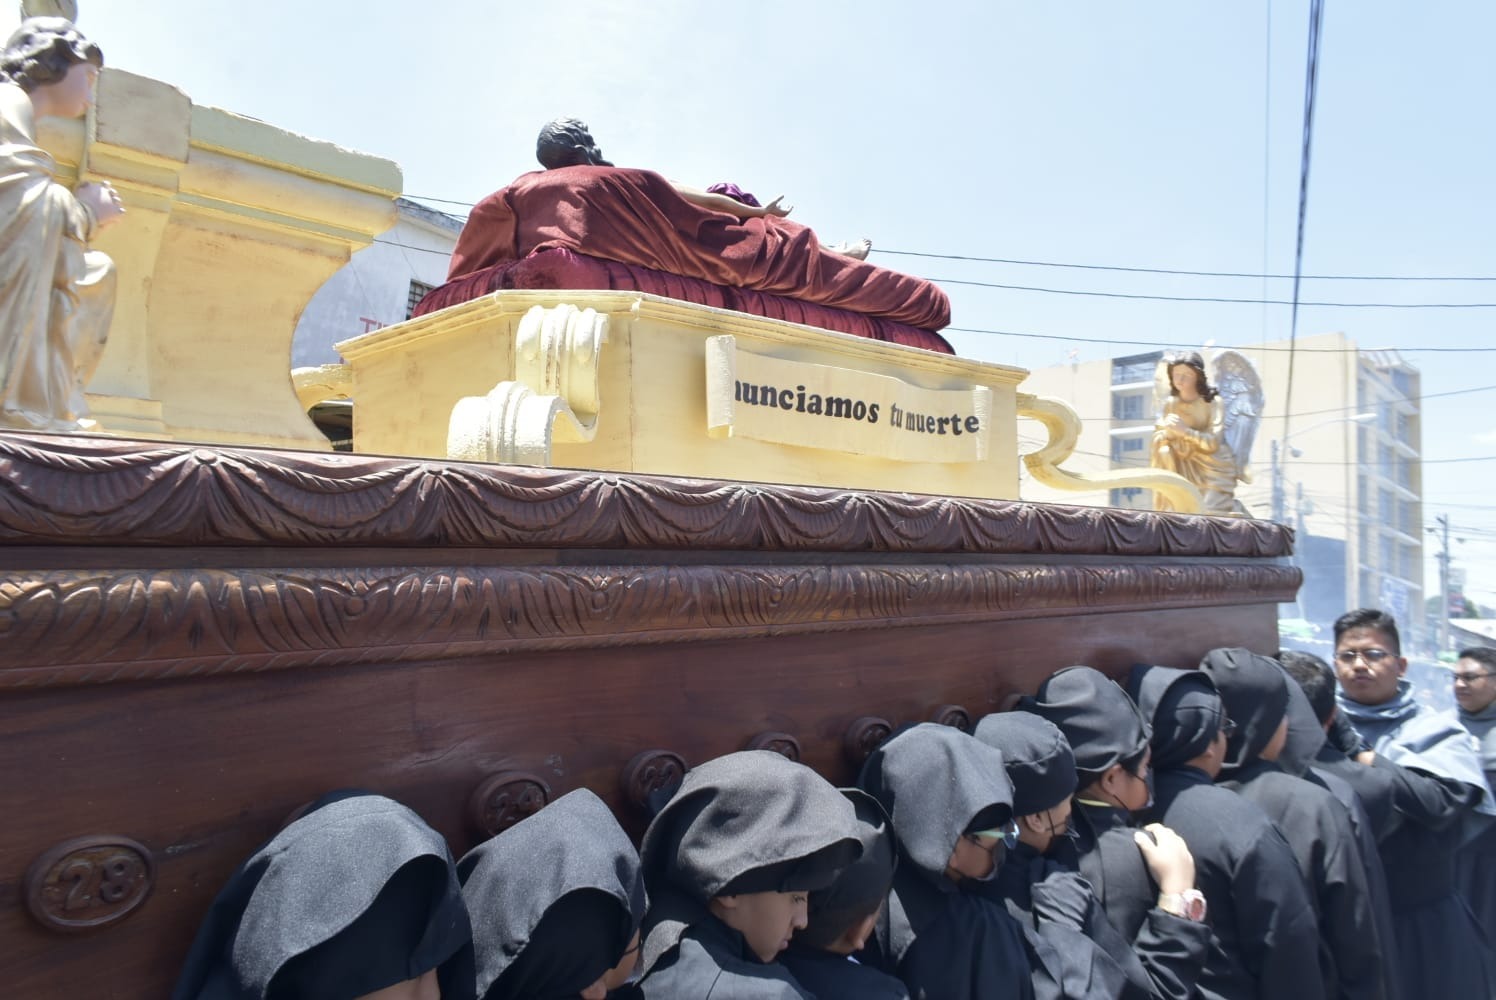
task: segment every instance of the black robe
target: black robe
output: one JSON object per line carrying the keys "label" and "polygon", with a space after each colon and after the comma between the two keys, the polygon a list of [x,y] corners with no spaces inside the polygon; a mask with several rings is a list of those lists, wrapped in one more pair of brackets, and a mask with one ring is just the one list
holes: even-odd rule
{"label": "black robe", "polygon": [[991,829],[1011,819],[1012,790],[1000,752],[951,727],[923,723],[900,730],[871,754],[860,776],[858,785],[875,797],[888,813],[902,852],[887,905],[867,951],[870,962],[901,979],[916,1000],[989,1000],[1008,997],[1031,998],[1033,993],[1022,930],[1003,907],[977,894],[969,883],[957,884],[944,874],[958,838],[975,829]]}
{"label": "black robe", "polygon": [[[1262,758],[1282,726],[1288,738],[1275,756],[1305,768],[1323,742],[1323,733],[1301,689],[1287,676],[1279,662],[1243,649],[1216,649],[1207,654],[1200,667],[1216,684],[1228,716],[1236,723],[1236,731],[1228,737],[1224,766],[1216,781],[1256,803],[1287,839],[1310,893],[1316,917],[1326,995],[1354,1000],[1386,1000],[1374,912],[1366,885],[1366,870],[1346,812],[1325,789],[1288,773],[1275,761]],[[1296,705],[1307,725],[1294,727]]]}
{"label": "black robe", "polygon": [[813,993],[818,1000],[909,1000],[909,992],[901,980],[847,957],[793,943],[778,959],[804,990]]}
{"label": "black robe", "polygon": [[691,924],[671,950],[654,965],[640,985],[643,996],[649,1000],[819,1000],[818,996],[799,984],[787,967],[779,962],[763,963],[749,949],[742,934],[709,915]]}
{"label": "black robe", "polygon": [[590,986],[620,962],[645,914],[645,891],[637,852],[607,806],[591,791],[578,788],[467,853],[456,866],[472,921],[479,1000],[573,996]]}
{"label": "black robe", "polygon": [[1403,997],[1496,997],[1496,958],[1459,889],[1458,862],[1482,801],[1488,793],[1477,753],[1465,734],[1450,721],[1417,704],[1409,682],[1402,681],[1396,698],[1382,706],[1363,706],[1340,697],[1339,706],[1377,755],[1370,769],[1349,760],[1334,770],[1359,790],[1370,782],[1353,768],[1379,771],[1390,778],[1390,792],[1400,823],[1380,844],[1397,934]]}
{"label": "black robe", "polygon": [[[1481,924],[1486,940],[1496,946],[1496,824],[1491,824],[1480,834],[1464,845],[1459,864],[1459,884],[1477,920]],[[1462,708],[1456,709],[1455,718],[1477,741],[1488,786],[1496,793],[1496,701],[1481,711],[1470,714]]]}
{"label": "black robe", "polygon": [[1198,988],[1204,1000],[1322,1000],[1323,988],[1312,902],[1290,846],[1259,808],[1229,790],[1214,785],[1206,772],[1187,766],[1154,771],[1156,800],[1146,819],[1163,823],[1184,838],[1195,860],[1197,885],[1207,899],[1212,939]]}
{"label": "black robe", "polygon": [[714,897],[770,891],[811,891],[831,886],[838,872],[860,856],[862,848],[854,805],[814,771],[771,751],[759,750],[728,754],[693,768],[647,829],[639,855],[651,903],[644,923],[641,990],[646,1000],[788,1000],[811,997],[777,961],[763,962],[748,947],[742,935],[710,913],[710,902]]}
{"label": "black robe", "polygon": [[[1028,943],[1036,1000],[1060,1000],[1064,998],[1160,998],[1185,1000],[1196,995],[1195,985],[1205,961],[1210,935],[1209,926],[1184,919],[1152,907],[1131,941],[1112,925],[1088,881],[1078,873],[1073,858],[1068,862],[1042,856],[1022,843],[1009,856],[990,889],[1023,928]],[[1069,855],[1068,845],[1061,845],[1056,852]]]}
{"label": "black robe", "polygon": [[330,996],[359,996],[437,970],[442,997],[452,1000],[474,1000],[472,932],[446,841],[408,808],[389,799],[361,792],[338,792],[325,797],[260,848],[233,875],[215,899],[199,931],[172,996],[176,1000],[316,1000]]}
{"label": "black robe", "polygon": [[1385,1000],[1385,980],[1374,904],[1366,880],[1366,866],[1346,811],[1325,788],[1282,771],[1275,763],[1258,759],[1221,777],[1221,783],[1260,807],[1288,841],[1311,893],[1324,950],[1322,955],[1327,995],[1354,1000]]}
{"label": "black robe", "polygon": [[1316,765],[1306,770],[1301,777],[1327,789],[1347,812],[1364,867],[1369,900],[1377,929],[1385,1000],[1403,1000],[1396,933],[1389,892],[1376,834],[1377,828],[1360,797],[1347,780],[1329,770]]}

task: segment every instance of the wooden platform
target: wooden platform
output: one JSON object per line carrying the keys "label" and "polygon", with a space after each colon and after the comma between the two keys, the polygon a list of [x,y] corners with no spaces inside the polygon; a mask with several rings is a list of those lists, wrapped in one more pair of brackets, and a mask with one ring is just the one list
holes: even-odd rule
{"label": "wooden platform", "polygon": [[1299,583],[1288,530],[1265,522],[897,494],[113,440],[0,435],[0,878],[0,978],[7,996],[157,998],[167,994],[199,920],[228,873],[299,806],[332,787],[361,786],[404,800],[448,837],[455,853],[576,786],[597,790],[637,835],[647,794],[693,763],[753,744],[792,754],[842,784],[888,727],[925,718],[966,725],[1071,662],[1117,672],[1140,660],[1184,667],[1220,644],[1276,649],[1276,603],[1291,600]]}

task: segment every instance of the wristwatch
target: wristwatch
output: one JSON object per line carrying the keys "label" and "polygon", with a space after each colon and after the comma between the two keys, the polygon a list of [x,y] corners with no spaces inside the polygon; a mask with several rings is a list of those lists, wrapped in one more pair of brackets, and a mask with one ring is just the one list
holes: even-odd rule
{"label": "wristwatch", "polygon": [[1207,902],[1201,890],[1191,888],[1178,893],[1160,894],[1157,903],[1159,908],[1171,914],[1196,923],[1204,923],[1207,913]]}

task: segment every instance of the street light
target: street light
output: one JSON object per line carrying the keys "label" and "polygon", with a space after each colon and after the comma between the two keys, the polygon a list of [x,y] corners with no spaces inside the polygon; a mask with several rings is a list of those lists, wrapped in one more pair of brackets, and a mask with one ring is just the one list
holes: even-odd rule
{"label": "street light", "polygon": [[1328,426],[1344,423],[1364,423],[1375,419],[1377,414],[1370,412],[1363,412],[1351,416],[1328,419],[1295,431],[1271,442],[1272,521],[1283,524],[1285,517],[1284,462],[1280,456],[1280,448],[1285,449],[1290,457],[1301,457],[1302,453],[1299,449],[1288,447],[1288,442],[1302,434]]}

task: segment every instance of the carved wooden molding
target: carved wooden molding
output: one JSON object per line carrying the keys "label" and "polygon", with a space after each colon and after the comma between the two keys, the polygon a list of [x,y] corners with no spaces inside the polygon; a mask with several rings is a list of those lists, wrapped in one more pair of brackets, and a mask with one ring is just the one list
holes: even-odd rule
{"label": "carved wooden molding", "polygon": [[930,716],[930,721],[939,724],[953,727],[963,732],[971,733],[973,726],[973,721],[966,709],[959,705],[950,704],[940,706],[933,711]]}
{"label": "carved wooden molding", "polygon": [[550,547],[746,550],[1058,555],[1278,557],[1290,554],[1292,530],[1264,521],[1081,507],[585,472],[465,465],[455,463],[10,433],[0,434],[0,544],[255,546]]}
{"label": "carved wooden molding", "polygon": [[139,908],[150,894],[155,880],[155,863],[149,849],[127,837],[102,835],[72,839],[57,845],[40,855],[26,872],[23,889],[28,910],[41,925],[52,931],[71,933],[96,929],[119,922]]}
{"label": "carved wooden molding", "polygon": [[8,570],[0,576],[1,689],[224,674],[293,668],[490,656],[507,652],[654,644],[814,632],[999,621],[1102,611],[1149,610],[1292,600],[1301,571],[1283,564],[1132,563],[1097,565],[965,564],[874,565],[482,566],[242,569]]}
{"label": "carved wooden molding", "polygon": [[799,741],[792,735],[780,732],[764,732],[757,735],[747,744],[746,749],[753,750],[765,749],[779,754],[796,763],[801,761],[801,749]]}
{"label": "carved wooden molding", "polygon": [[636,809],[651,816],[659,810],[683,780],[688,768],[684,759],[678,754],[665,750],[647,750],[635,755],[624,767],[620,776],[620,792],[623,800]]}
{"label": "carved wooden molding", "polygon": [[870,754],[886,739],[891,735],[893,727],[887,720],[876,717],[862,717],[851,723],[843,736],[843,756],[855,771],[860,769]]}
{"label": "carved wooden molding", "polygon": [[478,784],[469,796],[466,811],[468,822],[475,831],[486,837],[493,837],[543,808],[551,800],[551,789],[544,780],[532,774],[519,772],[502,772],[490,776]]}

